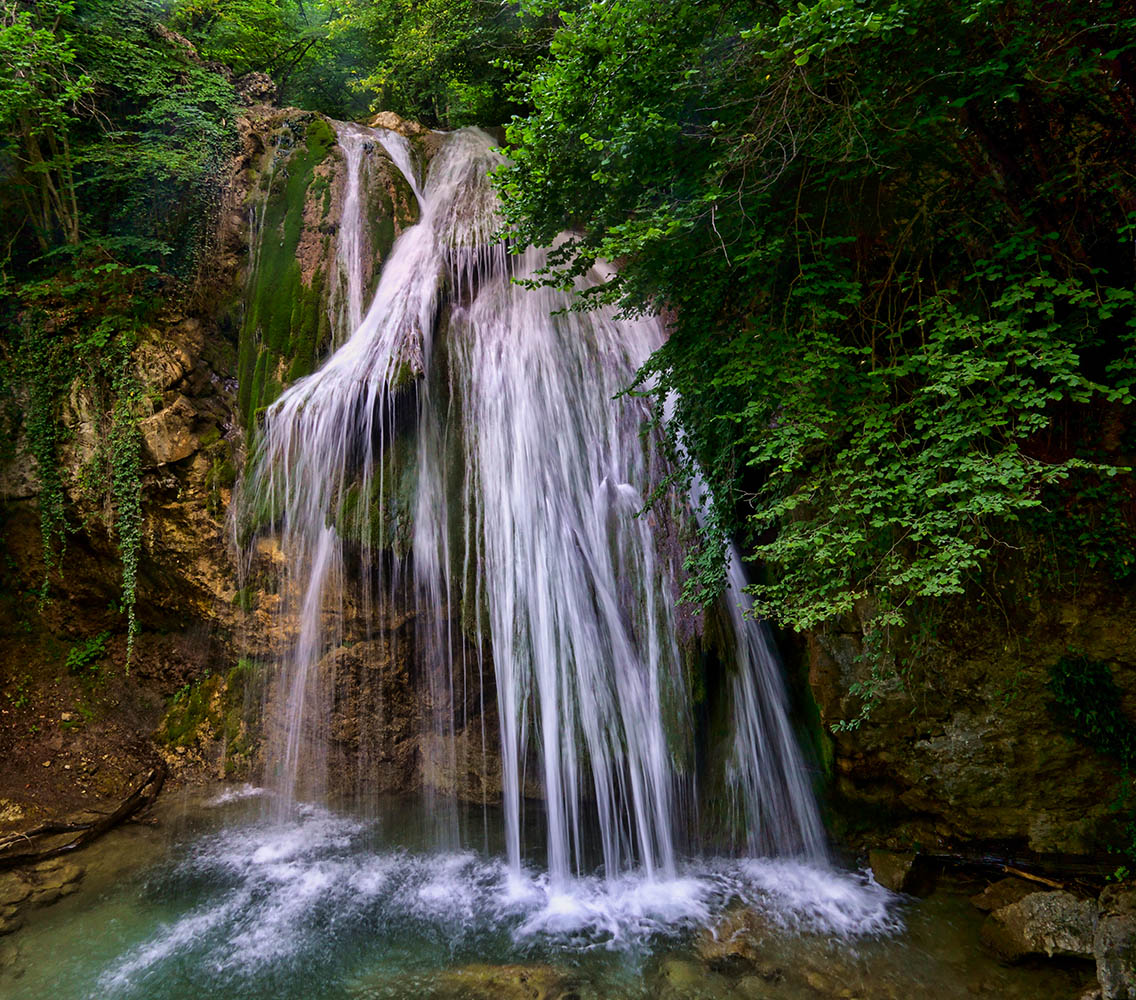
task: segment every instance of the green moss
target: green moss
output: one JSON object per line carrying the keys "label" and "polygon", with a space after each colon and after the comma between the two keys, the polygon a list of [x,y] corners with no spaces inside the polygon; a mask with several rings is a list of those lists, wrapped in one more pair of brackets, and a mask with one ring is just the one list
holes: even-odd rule
{"label": "green moss", "polygon": [[185,686],[174,695],[159,731],[159,738],[169,747],[189,746],[196,742],[199,729],[209,718],[210,704],[222,679],[215,675]]}
{"label": "green moss", "polygon": [[253,587],[242,587],[237,590],[231,602],[243,611],[247,612],[253,610],[259,602],[258,597],[259,591]]}
{"label": "green moss", "polygon": [[365,544],[377,549],[389,549],[402,558],[409,552],[412,541],[414,502],[417,478],[414,441],[406,435],[399,435],[388,446],[375,472],[364,508],[360,484],[353,484],[344,494],[337,513],[336,529],[346,541]]}
{"label": "green moss", "polygon": [[216,463],[213,468],[214,480],[219,486],[228,489],[232,488],[235,484],[236,480],[236,472],[235,465],[229,457]]}
{"label": "green moss", "polygon": [[201,739],[222,741],[225,746],[225,765],[227,772],[231,763],[236,769],[242,757],[245,764],[254,747],[259,726],[259,706],[262,701],[267,673],[262,665],[242,658],[227,674],[209,675],[183,687],[172,697],[157,734],[159,741],[172,748],[193,746]]}
{"label": "green moss", "polygon": [[221,513],[222,505],[221,489],[230,489],[234,486],[236,479],[236,470],[228,446],[222,443],[213,458],[212,465],[206,476],[205,482],[206,492],[206,508],[209,513],[215,516]]}
{"label": "green moss", "polygon": [[270,188],[264,194],[264,218],[260,246],[256,248],[257,270],[250,278],[245,318],[239,333],[240,379],[238,403],[247,430],[255,427],[255,413],[282,392],[282,378],[290,381],[311,370],[321,337],[321,319],[326,284],[318,272],[309,288],[304,282],[296,256],[303,233],[305,205],[318,196],[329,207],[330,180],[314,173],[317,166],[325,160],[337,137],[325,119],[313,115],[307,122],[302,146],[291,139],[302,123],[291,120],[279,134],[276,154],[283,162],[277,165]]}
{"label": "green moss", "polygon": [[251,398],[255,406],[260,407],[263,399],[264,387],[269,354],[265,349],[259,352],[252,379]]}
{"label": "green moss", "polygon": [[331,147],[335,145],[337,141],[335,133],[326,120],[321,117],[316,116],[309,122],[306,133],[306,143],[309,153],[316,155],[316,162],[320,162],[325,158]]}

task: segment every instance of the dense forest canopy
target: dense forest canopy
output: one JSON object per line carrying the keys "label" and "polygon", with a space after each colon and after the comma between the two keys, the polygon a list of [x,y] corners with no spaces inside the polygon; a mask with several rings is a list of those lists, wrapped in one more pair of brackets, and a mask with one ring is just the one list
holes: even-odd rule
{"label": "dense forest canopy", "polygon": [[568,227],[545,280],[561,285],[600,258],[619,262],[619,274],[584,303],[663,312],[673,332],[633,389],[675,400],[674,446],[689,478],[696,462],[714,489],[704,549],[692,561],[691,598],[700,599],[721,585],[723,540],[736,536],[765,568],[755,591],[759,611],[793,628],[809,628],[865,607],[880,641],[937,599],[964,592],[1010,552],[1042,577],[1099,569],[1125,580],[1134,572],[1131,391],[1136,377],[1136,194],[1131,140],[1136,129],[1136,13],[1123,0],[818,0],[808,3],[653,0],[556,4],[543,0],[38,0],[1,5],[2,216],[6,383],[27,382],[25,419],[43,483],[46,554],[57,556],[67,522],[52,470],[55,398],[77,373],[105,385],[110,433],[103,476],[123,549],[129,605],[140,516],[127,358],[135,325],[163,299],[191,288],[206,254],[221,167],[233,149],[238,104],[233,81],[248,73],[269,73],[285,102],[346,119],[385,108],[438,127],[505,124],[511,162],[497,177],[514,243],[547,243]]}

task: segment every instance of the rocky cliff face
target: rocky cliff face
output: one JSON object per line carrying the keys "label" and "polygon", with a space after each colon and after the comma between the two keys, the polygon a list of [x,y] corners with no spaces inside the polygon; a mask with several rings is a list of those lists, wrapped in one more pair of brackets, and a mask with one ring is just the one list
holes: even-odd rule
{"label": "rocky cliff face", "polygon": [[[240,148],[227,180],[210,264],[191,297],[166,311],[143,336],[132,360],[144,393],[141,413],[143,522],[137,601],[140,630],[127,677],[118,550],[102,511],[85,489],[84,471],[99,445],[98,398],[76,381],[62,407],[63,445],[60,463],[71,530],[61,570],[51,574],[50,601],[41,605],[36,597],[43,574],[36,467],[21,433],[0,469],[0,507],[5,555],[0,640],[0,827],[19,827],[38,816],[83,808],[116,796],[159,754],[183,777],[250,775],[259,765],[261,707],[273,697],[269,665],[294,634],[294,623],[279,619],[276,574],[280,557],[270,539],[240,553],[230,513],[249,434],[262,408],[311,368],[344,332],[335,236],[346,195],[347,169],[332,123],[315,114],[252,103],[238,124]],[[370,636],[383,677],[361,677],[357,650],[323,666],[338,671],[334,752],[344,759],[359,749],[359,718],[380,695],[392,712],[375,753],[390,763],[380,787],[404,791],[419,781],[432,752],[423,730],[423,711],[410,694],[408,608],[399,608]],[[418,215],[410,188],[380,150],[370,150],[362,177],[364,283],[371,288],[392,242]],[[428,145],[426,130],[388,115],[382,123]],[[481,797],[467,779],[449,774],[446,779]]]}
{"label": "rocky cliff face", "polygon": [[[1076,739],[1068,722],[1055,710],[1050,671],[1070,651],[1108,666],[1130,718],[1136,718],[1136,636],[1131,625],[1136,608],[1131,596],[1097,582],[1060,592],[1003,593],[1006,602],[975,602],[948,615],[905,667],[882,680],[879,702],[860,727],[835,734],[832,741],[833,786],[846,829],[869,843],[968,853],[986,850],[1021,855],[1107,857],[1126,815],[1122,806],[1127,780],[1118,761],[1097,752]],[[849,687],[871,680],[859,622],[850,620],[840,629],[810,636],[808,648],[809,682],[826,725],[856,717],[861,704]]]}

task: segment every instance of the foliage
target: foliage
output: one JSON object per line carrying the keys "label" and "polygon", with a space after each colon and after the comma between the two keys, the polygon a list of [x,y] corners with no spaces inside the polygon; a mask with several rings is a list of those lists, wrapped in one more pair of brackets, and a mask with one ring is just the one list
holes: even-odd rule
{"label": "foliage", "polygon": [[77,675],[97,674],[99,667],[99,663],[107,654],[106,644],[110,637],[108,632],[102,632],[74,645],[68,652],[65,662],[65,666],[70,673]]}
{"label": "foliage", "polygon": [[337,21],[340,5],[322,0],[176,0],[170,14],[170,26],[185,33],[205,58],[224,64],[237,75],[260,71],[273,77],[282,102],[344,118],[356,117],[366,111],[369,95],[359,82],[358,66],[373,63],[376,58],[361,32],[350,22]]}
{"label": "foliage", "polygon": [[355,31],[361,34],[378,57],[369,72],[358,80],[357,87],[377,94],[373,107],[388,109],[435,126],[451,128],[469,124],[494,125],[523,109],[527,100],[525,70],[544,54],[557,18],[554,5],[502,0],[342,0],[333,28],[337,32]]}
{"label": "foliage", "polygon": [[0,147],[14,164],[20,196],[41,249],[49,249],[53,232],[58,230],[69,244],[79,242],[79,217],[74,156],[69,139],[70,126],[77,120],[76,107],[90,96],[94,86],[92,79],[76,68],[72,39],[49,26],[74,12],[74,4],[63,0],[42,0],[32,11],[8,0],[0,10],[0,63],[4,70],[0,91],[0,118],[6,125]]}
{"label": "foliage", "polygon": [[15,375],[27,389],[23,421],[29,449],[39,479],[39,511],[44,573],[40,594],[41,603],[47,599],[50,572],[62,566],[68,527],[62,481],[58,461],[60,430],[56,413],[57,398],[66,386],[68,367],[60,350],[61,344],[45,334],[41,324],[29,321],[16,355]]}
{"label": "foliage", "polygon": [[1086,415],[1106,406],[1130,421],[1136,327],[1132,242],[1136,191],[1128,149],[1135,112],[1136,17],[1114,0],[1071,6],[1032,0],[822,0],[790,6],[627,0],[564,13],[547,58],[529,74],[531,110],[507,129],[513,162],[497,176],[515,242],[550,245],[569,226],[542,280],[564,286],[602,259],[620,261],[619,273],[580,304],[662,312],[670,319],[671,337],[642,370],[638,388],[675,407],[671,430],[687,478],[698,468],[711,486],[707,547],[690,560],[692,597],[703,600],[722,586],[725,539],[739,530],[771,572],[754,590],[756,611],[800,630],[855,612],[883,630],[906,624],[914,603],[962,593],[987,561],[1018,541],[1024,517],[1062,496],[1071,475],[1126,498],[1132,486],[1119,449],[1089,458],[1076,455],[1076,429]]}
{"label": "foliage", "polygon": [[60,569],[69,522],[59,458],[62,402],[75,378],[85,382],[97,407],[93,416],[99,446],[81,480],[90,495],[101,496],[123,563],[122,607],[127,619],[127,664],[137,629],[135,602],[142,522],[139,417],[142,393],[131,358],[140,327],[149,321],[159,301],[186,292],[207,259],[222,167],[234,149],[234,94],[225,74],[206,65],[160,22],[165,8],[155,0],[53,0],[31,3],[9,1],[0,12],[0,111],[5,137],[0,148],[0,225],[5,247],[0,276],[8,322],[4,345],[24,408],[24,428],[38,476],[45,571],[43,598],[52,572]]}
{"label": "foliage", "polygon": [[1051,670],[1050,686],[1057,715],[1081,740],[1098,752],[1113,757],[1127,766],[1136,763],[1136,728],[1121,709],[1121,694],[1107,665],[1103,662],[1091,660],[1082,654],[1071,654],[1058,660]]}

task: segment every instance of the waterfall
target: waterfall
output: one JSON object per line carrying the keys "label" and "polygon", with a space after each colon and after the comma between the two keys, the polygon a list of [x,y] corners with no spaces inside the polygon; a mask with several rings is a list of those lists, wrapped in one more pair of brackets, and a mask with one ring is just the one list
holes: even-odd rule
{"label": "waterfall", "polygon": [[[488,134],[473,128],[443,136],[424,173],[410,143],[394,132],[343,125],[339,132],[348,174],[337,252],[345,298],[337,308],[353,331],[317,372],[296,382],[269,408],[246,478],[243,506],[278,536],[284,563],[283,615],[295,624],[268,739],[267,772],[285,809],[299,797],[319,795],[326,782],[326,687],[318,663],[341,644],[346,581],[358,576],[366,604],[408,584],[417,608],[416,650],[433,715],[430,766],[451,775],[459,768],[455,718],[472,684],[483,700],[490,674],[495,684],[507,863],[521,872],[525,790],[539,785],[546,821],[548,876],[555,887],[601,864],[608,879],[635,868],[650,877],[673,878],[681,851],[697,844],[699,819],[691,676],[680,642],[681,529],[693,500],[669,492],[644,515],[644,502],[667,478],[668,464],[646,400],[623,391],[666,334],[657,319],[619,320],[608,310],[574,312],[571,292],[518,286],[546,263],[546,252],[533,248],[512,256],[494,237],[501,223],[488,172],[501,161]],[[804,763],[794,740],[779,666],[763,626],[748,617],[741,566],[734,555],[726,601],[736,662],[728,665],[731,738],[722,784],[734,797],[753,853],[824,859],[823,836]],[[381,149],[406,177],[419,202],[420,219],[396,240],[365,312],[360,274],[361,169]],[[383,497],[384,455],[406,437],[412,439],[416,477],[412,536],[404,551],[375,524],[370,497]],[[578,290],[604,280],[594,272],[579,281]]]}

